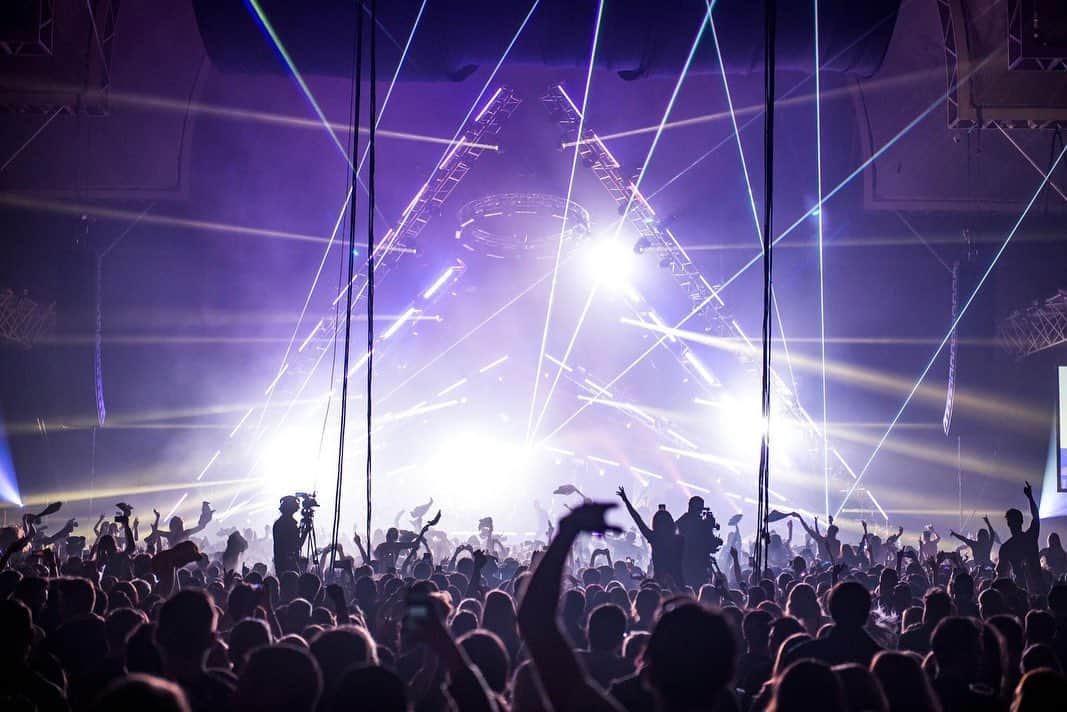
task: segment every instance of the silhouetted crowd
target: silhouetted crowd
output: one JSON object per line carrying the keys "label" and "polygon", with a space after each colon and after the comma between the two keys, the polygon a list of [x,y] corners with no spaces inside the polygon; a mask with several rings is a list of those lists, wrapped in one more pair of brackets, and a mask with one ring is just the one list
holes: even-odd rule
{"label": "silhouetted crowd", "polygon": [[315,550],[303,514],[313,503],[283,497],[277,522],[265,535],[221,528],[209,539],[213,512],[206,501],[194,528],[174,516],[163,529],[157,511],[147,534],[124,502],[111,523],[101,516],[90,539],[74,535],[76,520],[48,532],[59,502],[0,531],[0,710],[151,710],[160,712],[391,710],[715,712],[1067,710],[1067,554],[1054,533],[1041,542],[1037,507],[1028,484],[1029,519],[1017,508],[1005,512],[1003,540],[987,517],[979,530],[940,537],[930,525],[909,544],[901,529],[872,531],[865,521],[847,542],[838,524],[773,510],[764,567],[756,568],[736,514],[723,530],[699,497],[677,521],[662,505],[654,512],[618,492],[635,528],[627,532],[605,521],[614,503],[582,501],[538,537],[498,533],[488,517],[466,539],[435,529],[440,515],[424,521],[433,501],[412,511],[410,531],[398,525],[364,542],[357,534],[351,556],[339,545]]}

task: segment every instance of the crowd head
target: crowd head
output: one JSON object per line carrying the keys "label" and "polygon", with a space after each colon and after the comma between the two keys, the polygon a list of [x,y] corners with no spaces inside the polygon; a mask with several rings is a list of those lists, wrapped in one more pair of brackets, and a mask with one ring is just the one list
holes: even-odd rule
{"label": "crowd head", "polygon": [[[839,521],[824,528],[794,512],[768,542],[775,554],[758,565],[735,517],[726,546],[704,522],[714,521],[699,496],[677,520],[663,507],[644,512],[618,491],[636,527],[626,532],[606,524],[611,503],[585,502],[562,517],[549,540],[507,538],[486,518],[473,537],[454,537],[421,522],[430,505],[411,510],[413,530],[389,526],[366,541],[353,536],[353,555],[339,545],[312,552],[294,518],[301,505],[295,497],[282,498],[272,536],[258,537],[252,529],[205,531],[212,514],[206,502],[195,528],[176,515],[163,530],[157,515],[150,532],[140,537],[127,504],[113,526],[100,519],[86,547],[69,535],[47,539],[33,516],[0,531],[0,708],[52,710],[156,709],[177,712],[207,712],[226,709],[325,712],[336,710],[630,710],[669,712],[727,710],[931,711],[1060,709],[1067,698],[1067,587],[1055,531],[1039,550],[1040,521],[1028,486],[1030,524],[1018,508],[1004,514],[1010,536],[1001,543],[989,519],[972,537],[952,531],[961,546],[952,550],[930,525],[904,544],[899,527],[853,535]],[[799,521],[805,539],[794,538],[793,521]]]}

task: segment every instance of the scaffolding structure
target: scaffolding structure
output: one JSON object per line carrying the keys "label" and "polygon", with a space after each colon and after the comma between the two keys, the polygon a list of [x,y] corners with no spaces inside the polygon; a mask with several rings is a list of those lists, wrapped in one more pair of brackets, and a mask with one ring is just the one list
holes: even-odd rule
{"label": "scaffolding structure", "polygon": [[1015,311],[1000,323],[998,331],[1002,345],[1020,359],[1062,344],[1067,343],[1067,290],[1059,290],[1057,294],[1040,303]]}
{"label": "scaffolding structure", "polygon": [[38,303],[25,294],[18,294],[9,289],[0,291],[0,340],[14,343],[28,348],[54,334],[56,318],[54,303],[46,306]]}
{"label": "scaffolding structure", "polygon": [[[328,293],[315,307],[320,315],[306,335],[296,340],[266,391],[267,405],[254,405],[246,411],[198,476],[198,481],[218,462],[233,465],[231,448],[238,435],[254,431],[257,440],[267,429],[280,427],[303,396],[315,372],[332,352],[332,346],[345,323],[344,297],[352,290],[351,308],[354,315],[362,306],[368,287],[367,267],[370,261],[374,263],[376,284],[385,279],[405,256],[415,253],[414,242],[428,223],[443,213],[443,206],[489,143],[521,102],[510,88],[501,87],[466,124],[452,146],[405,208],[396,224],[375,243],[374,253],[361,260],[359,270],[352,280],[336,294]],[[444,291],[436,288],[419,293],[400,318],[376,337],[375,354],[383,342],[402,328],[416,324],[425,307],[440,298]],[[286,404],[272,424],[265,421],[270,400]],[[466,270],[461,262],[449,268],[449,279],[455,279]],[[368,359],[364,353],[349,370],[350,375],[362,367]],[[257,468],[263,452],[250,463],[249,474]],[[262,410],[258,420],[251,417],[257,409]],[[343,375],[338,372],[330,392]]]}

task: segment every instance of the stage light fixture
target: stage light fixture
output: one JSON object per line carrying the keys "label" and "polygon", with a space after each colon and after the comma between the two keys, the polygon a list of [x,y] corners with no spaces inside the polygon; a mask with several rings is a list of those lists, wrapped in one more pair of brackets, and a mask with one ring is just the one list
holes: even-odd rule
{"label": "stage light fixture", "polygon": [[642,237],[636,241],[633,248],[634,253],[639,255],[644,253],[648,249],[652,246],[651,241],[646,237]]}

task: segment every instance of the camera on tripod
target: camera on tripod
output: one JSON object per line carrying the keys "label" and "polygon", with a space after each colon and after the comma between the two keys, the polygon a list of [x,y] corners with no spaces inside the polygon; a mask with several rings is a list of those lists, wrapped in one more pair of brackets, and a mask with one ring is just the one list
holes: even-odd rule
{"label": "camera on tripod", "polygon": [[701,519],[704,525],[706,542],[710,545],[709,549],[711,553],[716,553],[721,547],[724,541],[715,533],[720,529],[720,525],[716,520],[710,508],[704,508],[701,512]]}
{"label": "camera on tripod", "polygon": [[316,493],[296,492],[295,495],[300,504],[300,526],[302,529],[306,527],[311,528],[314,516],[314,510],[320,506],[317,501],[316,497]]}

